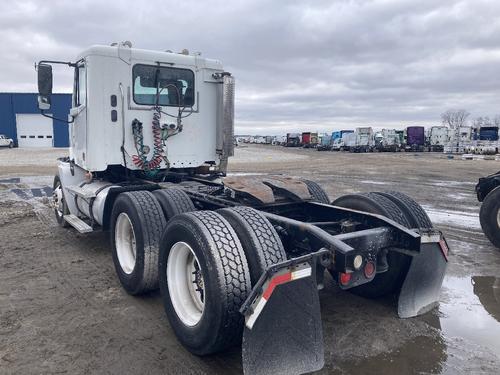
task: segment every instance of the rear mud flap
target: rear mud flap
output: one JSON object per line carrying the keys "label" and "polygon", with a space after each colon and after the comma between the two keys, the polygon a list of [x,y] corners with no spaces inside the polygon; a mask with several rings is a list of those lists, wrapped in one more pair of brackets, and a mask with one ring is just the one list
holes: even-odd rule
{"label": "rear mud flap", "polygon": [[243,334],[242,353],[244,374],[301,374],[319,370],[324,366],[324,351],[319,299],[316,282],[312,276],[288,282],[276,284],[263,307],[258,307],[259,302],[254,305],[254,311],[259,310],[258,319],[252,322],[246,317],[247,323]]}
{"label": "rear mud flap", "polygon": [[431,310],[438,304],[440,291],[447,267],[447,262],[448,248],[446,243],[443,239],[438,242],[430,243],[422,243],[420,253],[412,258],[410,266],[404,282],[401,289],[398,302],[398,315],[402,318],[408,318],[417,316],[425,313]]}

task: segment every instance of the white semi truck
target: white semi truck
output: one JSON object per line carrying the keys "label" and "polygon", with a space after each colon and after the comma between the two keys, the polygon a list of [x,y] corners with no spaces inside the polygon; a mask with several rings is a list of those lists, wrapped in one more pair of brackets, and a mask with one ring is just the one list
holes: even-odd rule
{"label": "white semi truck", "polygon": [[370,127],[360,127],[355,130],[356,139],[356,143],[354,147],[350,147],[350,151],[355,152],[368,152],[372,151],[375,144],[373,129]]}
{"label": "white semi truck", "polygon": [[434,126],[429,129],[428,138],[428,144],[430,148],[430,151],[435,152],[443,152],[445,147],[449,142],[449,128],[446,126]]}
{"label": "white semi truck", "polygon": [[341,289],[371,298],[397,293],[399,317],[410,317],[425,313],[436,305],[447,263],[448,248],[441,232],[435,230],[422,208],[409,197],[397,192],[351,194],[338,198],[331,204],[325,191],[314,182],[282,176],[252,177],[226,177],[228,159],[233,152],[234,79],[218,61],[195,55],[137,49],[126,42],[105,46],[92,46],[71,62],[41,60],[38,64],[39,109],[49,118],[52,88],[52,64],[64,64],[74,70],[73,102],[68,119],[70,126],[70,151],[67,157],[60,159],[54,182],[53,204],[57,221],[64,227],[72,226],[82,233],[100,230],[109,231],[115,268],[120,283],[129,294],[137,295],[159,288],[169,322],[179,341],[194,354],[207,355],[225,350],[234,345],[242,345],[243,369],[246,374],[297,374],[321,369],[324,363],[322,329],[317,289],[322,285],[324,272],[329,271]]}

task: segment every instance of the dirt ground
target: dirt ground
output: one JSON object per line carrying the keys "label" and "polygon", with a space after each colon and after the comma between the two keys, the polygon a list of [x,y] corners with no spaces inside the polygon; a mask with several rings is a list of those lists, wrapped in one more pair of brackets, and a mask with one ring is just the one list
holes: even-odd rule
{"label": "dirt ground", "polygon": [[[409,194],[424,206],[437,227],[446,234],[452,253],[438,308],[422,317],[404,320],[397,318],[394,300],[372,301],[358,297],[328,285],[320,294],[325,344],[326,365],[321,374],[363,374],[442,373],[446,374],[497,373],[500,366],[500,265],[500,251],[492,247],[480,230],[478,216],[479,206],[474,193],[474,185],[480,177],[500,170],[500,161],[448,159],[442,154],[405,153],[389,154],[354,154],[265,146],[241,146],[230,164],[231,175],[246,175],[280,173],[309,178],[323,185],[332,199],[349,192],[396,190]],[[48,206],[51,185],[57,157],[66,156],[66,149],[29,150],[17,149],[0,149],[0,342],[0,374],[29,374],[52,373],[84,374],[93,373],[127,374],[142,373],[241,374],[240,352],[237,348],[226,354],[202,358],[191,355],[177,341],[164,313],[158,292],[137,298],[127,295],[121,288],[115,274],[109,248],[108,234],[98,232],[86,235],[58,227]]]}

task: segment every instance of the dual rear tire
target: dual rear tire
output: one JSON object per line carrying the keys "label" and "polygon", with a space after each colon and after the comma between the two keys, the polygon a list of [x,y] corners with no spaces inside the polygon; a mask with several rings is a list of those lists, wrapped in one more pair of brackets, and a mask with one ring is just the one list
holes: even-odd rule
{"label": "dual rear tire", "polygon": [[138,295],[158,289],[158,260],[161,237],[169,220],[180,213],[194,211],[195,207],[185,192],[179,189],[161,189],[153,192],[145,191],[136,191],[123,193],[118,196],[114,203],[110,221],[111,225],[110,231],[111,235],[112,253],[116,272],[123,287],[130,295]]}
{"label": "dual rear tire", "polygon": [[136,295],[160,288],[164,307],[171,326],[180,342],[194,354],[205,355],[221,351],[241,342],[244,320],[239,310],[262,273],[271,265],[286,259],[286,254],[276,230],[261,213],[249,207],[236,207],[213,211],[197,211],[186,193],[178,189],[164,189],[151,193],[146,191],[122,193],[116,198],[111,217],[111,233],[115,268],[122,285],[129,294]]}
{"label": "dual rear tire", "polygon": [[[244,321],[239,309],[248,296],[253,286],[268,266],[286,259],[286,254],[277,233],[267,219],[260,212],[248,207],[236,207],[216,211],[202,211],[187,213],[175,216],[169,223],[161,239],[159,266],[160,288],[165,310],[171,325],[179,340],[191,352],[198,355],[205,355],[222,351],[241,342]],[[195,259],[200,270],[192,271],[189,264],[189,258]],[[184,254],[181,259],[178,248],[183,248]],[[192,272],[199,272],[195,278],[191,277]],[[199,294],[193,293],[194,284]]]}
{"label": "dual rear tire", "polygon": [[[432,223],[422,207],[411,198],[402,193],[390,191],[388,192],[375,192],[345,195],[332,202],[332,205],[377,214],[382,215],[408,228],[432,228]],[[411,261],[411,257],[388,249],[387,258],[388,270],[382,273],[378,273],[375,277],[372,282],[350,289],[350,291],[358,295],[369,298],[378,298],[398,291],[401,287],[410,265]]]}

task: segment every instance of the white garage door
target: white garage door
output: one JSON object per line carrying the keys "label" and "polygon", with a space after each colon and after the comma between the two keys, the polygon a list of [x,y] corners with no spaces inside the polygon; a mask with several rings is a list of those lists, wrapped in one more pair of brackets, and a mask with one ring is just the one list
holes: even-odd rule
{"label": "white garage door", "polygon": [[18,144],[19,147],[53,147],[53,120],[49,118],[45,117],[40,114],[17,114],[16,117]]}

